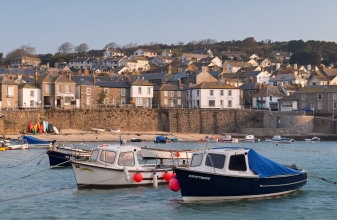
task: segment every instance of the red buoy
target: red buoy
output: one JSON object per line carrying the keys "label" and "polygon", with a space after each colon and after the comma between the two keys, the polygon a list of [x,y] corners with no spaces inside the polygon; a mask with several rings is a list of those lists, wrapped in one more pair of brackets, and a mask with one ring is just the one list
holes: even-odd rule
{"label": "red buoy", "polygon": [[134,176],[134,181],[137,182],[141,182],[143,178],[141,174],[140,173],[136,173]]}
{"label": "red buoy", "polygon": [[176,177],[173,177],[169,182],[169,187],[172,191],[176,191],[175,192],[180,190],[180,188],[178,180]]}
{"label": "red buoy", "polygon": [[180,152],[178,150],[176,153],[176,157],[180,157]]}
{"label": "red buoy", "polygon": [[168,181],[172,178],[172,174],[168,172],[165,172],[163,176],[164,180]]}

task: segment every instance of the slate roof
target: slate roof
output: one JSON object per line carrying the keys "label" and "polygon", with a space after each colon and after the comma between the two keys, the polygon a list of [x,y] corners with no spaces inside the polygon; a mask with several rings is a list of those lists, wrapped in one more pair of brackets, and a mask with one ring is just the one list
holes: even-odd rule
{"label": "slate roof", "polygon": [[257,93],[252,96],[255,97],[270,97],[268,96],[277,97],[284,97],[285,95],[280,89],[278,86],[266,86],[268,87],[264,87],[257,92]]}
{"label": "slate roof", "polygon": [[191,86],[190,89],[237,89],[237,87],[217,81],[218,82],[203,82],[199,84]]}

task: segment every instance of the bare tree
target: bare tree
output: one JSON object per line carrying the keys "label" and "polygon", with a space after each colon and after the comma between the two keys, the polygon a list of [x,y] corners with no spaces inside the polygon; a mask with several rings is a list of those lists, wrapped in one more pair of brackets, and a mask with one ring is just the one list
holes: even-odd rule
{"label": "bare tree", "polygon": [[111,42],[109,43],[106,45],[105,45],[104,49],[110,48],[111,49],[115,49],[119,47],[118,44],[115,43],[115,42]]}
{"label": "bare tree", "polygon": [[21,50],[22,48],[26,53],[26,55],[34,55],[36,52],[36,48],[31,46],[30,45],[30,44],[26,45],[21,46]]}
{"label": "bare tree", "polygon": [[72,52],[73,52],[74,46],[73,44],[69,42],[66,42],[62,44],[58,47],[58,51],[62,54],[68,54]]}
{"label": "bare tree", "polygon": [[79,45],[74,48],[75,52],[79,53],[83,53],[87,52],[89,47],[88,46],[86,43],[83,43]]}

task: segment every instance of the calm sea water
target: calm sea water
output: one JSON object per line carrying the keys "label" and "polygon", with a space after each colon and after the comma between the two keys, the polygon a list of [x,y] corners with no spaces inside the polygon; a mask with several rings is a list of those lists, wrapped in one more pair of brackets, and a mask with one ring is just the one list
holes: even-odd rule
{"label": "calm sea water", "polygon": [[[225,145],[251,147],[263,155],[283,164],[295,164],[300,168],[308,170],[309,181],[299,192],[286,196],[272,199],[229,202],[218,202],[186,203],[182,201],[180,192],[172,192],[167,186],[151,187],[142,187],[112,190],[77,190],[76,182],[71,168],[50,169],[45,149],[35,149],[0,152],[0,219],[139,219],[337,219],[337,187],[336,162],[337,149],[336,142],[321,142],[317,144],[307,143],[299,141],[292,144],[281,144],[277,147],[272,142],[228,144],[219,143],[215,144],[196,143],[184,143],[158,144],[154,145],[159,148],[183,149],[194,148],[200,148]],[[152,146],[152,143],[134,143],[138,145]],[[324,178],[333,182],[331,184],[319,178]],[[88,143],[92,145],[97,143]]]}

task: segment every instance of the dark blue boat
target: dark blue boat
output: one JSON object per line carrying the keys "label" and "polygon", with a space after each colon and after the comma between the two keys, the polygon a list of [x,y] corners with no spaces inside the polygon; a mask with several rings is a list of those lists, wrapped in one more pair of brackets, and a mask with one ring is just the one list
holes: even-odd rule
{"label": "dark blue boat", "polygon": [[244,148],[219,148],[213,149],[203,150],[193,154],[190,164],[186,167],[179,167],[175,168],[176,178],[170,181],[170,188],[175,191],[176,187],[174,182],[177,181],[184,201],[222,200],[258,199],[256,198],[274,197],[294,192],[305,185],[307,181],[307,172],[304,170],[297,169],[295,165],[287,166],[279,164],[259,154],[252,149]]}
{"label": "dark blue boat", "polygon": [[55,140],[51,140],[45,141],[47,140],[41,140],[32,136],[26,135],[22,136],[21,135],[21,139],[26,142],[28,143],[30,148],[34,147],[38,147],[47,148],[52,146],[55,142]]}
{"label": "dark blue boat", "polygon": [[83,160],[89,159],[90,155],[90,150],[83,150],[79,148],[64,146],[60,145],[56,147],[49,148],[46,153],[47,154],[49,159],[49,163],[51,167],[67,167],[71,166],[70,159]]}
{"label": "dark blue boat", "polygon": [[157,136],[154,138],[154,142],[157,143],[166,143],[170,141],[167,137],[163,136]]}

